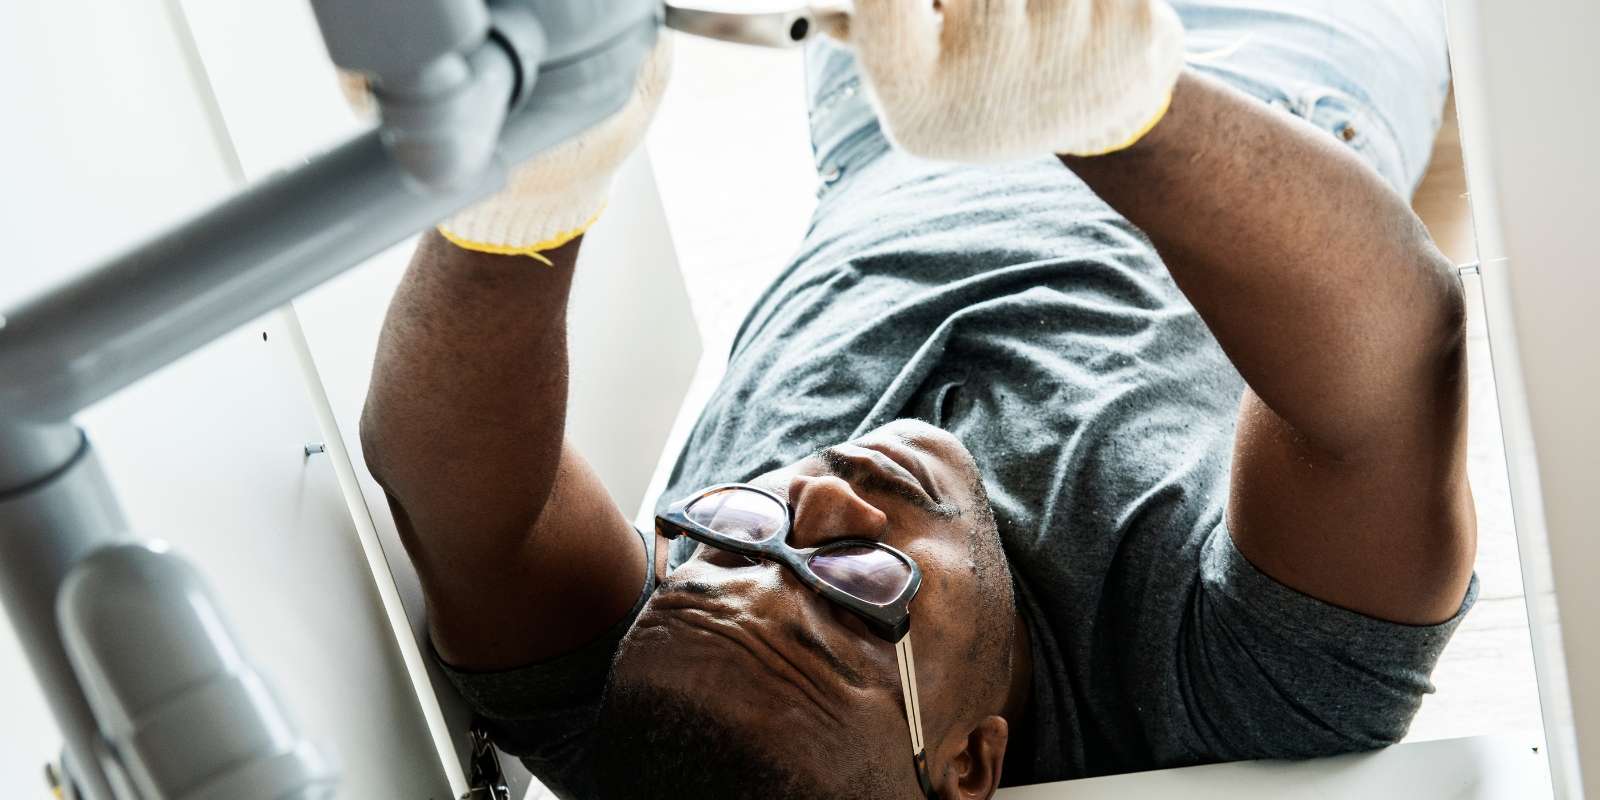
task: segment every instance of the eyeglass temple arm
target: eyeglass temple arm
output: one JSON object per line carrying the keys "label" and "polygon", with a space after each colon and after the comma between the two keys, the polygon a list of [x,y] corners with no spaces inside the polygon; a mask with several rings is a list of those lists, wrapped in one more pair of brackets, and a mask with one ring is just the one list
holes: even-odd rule
{"label": "eyeglass temple arm", "polygon": [[908,726],[914,759],[924,794],[933,797],[926,762],[926,751],[923,735],[923,728],[911,637],[908,632],[895,645],[904,702],[906,708]]}

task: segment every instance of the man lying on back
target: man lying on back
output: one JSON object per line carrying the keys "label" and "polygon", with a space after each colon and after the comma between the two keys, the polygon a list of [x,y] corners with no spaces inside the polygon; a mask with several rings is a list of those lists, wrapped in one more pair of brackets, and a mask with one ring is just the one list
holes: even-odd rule
{"label": "man lying on back", "polygon": [[[500,743],[562,797],[989,797],[999,786],[1224,760],[1307,757],[1385,746],[1403,737],[1441,650],[1474,597],[1475,518],[1466,476],[1463,305],[1459,284],[1404,200],[1424,168],[1448,77],[1437,2],[1176,2],[859,0],[848,24],[806,54],[822,196],[802,248],[744,320],[723,379],[680,455],[654,531],[635,531],[563,433],[568,372],[564,313],[582,231],[600,206],[609,174],[638,140],[664,79],[664,50],[644,68],[636,103],[614,120],[525,167],[505,193],[425,236],[388,317],[363,427],[364,447],[423,580],[436,654]],[[1185,67],[1184,51],[1214,53]]]}

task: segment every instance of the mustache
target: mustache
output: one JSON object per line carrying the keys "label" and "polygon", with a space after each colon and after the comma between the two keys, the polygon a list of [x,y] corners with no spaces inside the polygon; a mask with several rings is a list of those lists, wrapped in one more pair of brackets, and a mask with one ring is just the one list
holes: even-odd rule
{"label": "mustache", "polygon": [[684,595],[712,599],[720,599],[728,596],[732,593],[725,586],[692,580],[685,580],[664,583],[658,587],[656,594],[661,596],[674,595]]}
{"label": "mustache", "polygon": [[[870,686],[893,689],[899,684],[885,675],[864,675],[834,651],[826,639],[797,620],[790,619],[782,623],[780,629],[802,647],[817,655],[842,679],[848,684],[859,688]],[[716,599],[731,596],[734,592],[724,586],[692,580],[662,584],[657,591],[657,596],[690,596],[711,599]]]}

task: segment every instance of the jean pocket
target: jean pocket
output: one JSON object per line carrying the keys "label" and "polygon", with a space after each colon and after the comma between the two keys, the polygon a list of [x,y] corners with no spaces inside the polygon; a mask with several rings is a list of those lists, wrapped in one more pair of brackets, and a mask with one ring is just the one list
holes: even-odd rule
{"label": "jean pocket", "polygon": [[1393,131],[1376,115],[1370,112],[1363,103],[1341,91],[1325,87],[1309,87],[1287,102],[1288,110],[1340,141],[1373,167],[1402,195],[1408,196],[1412,188],[1411,171]]}

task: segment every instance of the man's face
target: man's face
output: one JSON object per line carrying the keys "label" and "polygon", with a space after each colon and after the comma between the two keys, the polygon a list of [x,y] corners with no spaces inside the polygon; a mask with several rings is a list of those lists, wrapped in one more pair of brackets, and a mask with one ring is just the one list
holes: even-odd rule
{"label": "man's face", "polygon": [[[915,784],[894,646],[871,634],[862,620],[807,588],[785,567],[700,545],[692,557],[661,583],[625,639],[614,669],[613,681],[649,686],[696,698],[767,751],[789,753],[795,761],[817,758],[816,767],[852,773],[862,762],[896,765]],[[908,554],[922,568],[923,585],[910,607],[924,725],[929,737],[948,723],[957,699],[971,691],[973,609],[980,606],[980,592],[999,588],[977,586],[972,538],[976,527],[988,526],[977,535],[994,536],[975,462],[954,436],[920,422],[901,420],[750,481],[788,500],[795,513],[788,543],[803,549],[846,538],[882,541]]]}

